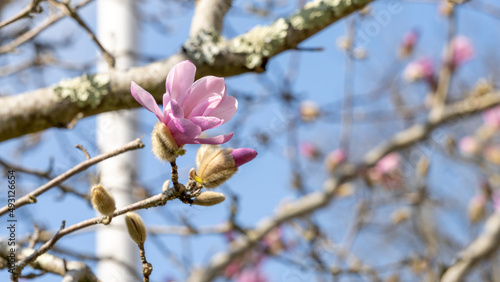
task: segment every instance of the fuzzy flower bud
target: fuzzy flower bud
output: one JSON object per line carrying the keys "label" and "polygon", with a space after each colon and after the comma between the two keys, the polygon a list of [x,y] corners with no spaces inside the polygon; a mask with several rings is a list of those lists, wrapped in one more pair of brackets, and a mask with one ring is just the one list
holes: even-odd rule
{"label": "fuzzy flower bud", "polygon": [[96,185],[91,188],[91,201],[94,209],[103,215],[107,216],[111,216],[114,212],[116,208],[115,201],[112,195],[101,185]]}
{"label": "fuzzy flower bud", "polygon": [[128,212],[125,217],[125,221],[129,235],[133,241],[137,243],[139,245],[144,244],[145,240],[146,240],[147,234],[146,228],[144,223],[139,215],[133,212]]}
{"label": "fuzzy flower bud", "polygon": [[161,160],[171,162],[175,160],[180,153],[181,149],[178,146],[169,129],[161,122],[157,122],[152,132],[152,138],[151,136],[152,144],[152,149],[155,156]]}
{"label": "fuzzy flower bud", "polygon": [[194,205],[205,206],[211,206],[216,205],[224,201],[225,199],[225,195],[221,193],[212,191],[204,191],[206,192],[202,192],[199,196],[194,199],[193,203]]}
{"label": "fuzzy flower bud", "polygon": [[197,171],[191,169],[190,177],[206,188],[215,188],[223,183],[236,173],[238,167],[250,161],[256,157],[257,152],[251,149],[245,148],[236,149],[228,148],[223,148],[212,145],[202,145],[198,150],[196,158]]}
{"label": "fuzzy flower bud", "polygon": [[432,61],[428,57],[423,57],[419,59],[408,64],[404,70],[403,75],[404,79],[409,82],[414,82],[420,80],[428,80],[432,79],[434,73],[434,69]]}
{"label": "fuzzy flower bud", "polygon": [[300,108],[300,115],[302,120],[306,122],[311,122],[313,121],[319,116],[320,112],[318,105],[315,102],[311,101],[305,101],[301,103]]}
{"label": "fuzzy flower bud", "polygon": [[403,59],[404,58],[408,57],[413,52],[414,48],[419,36],[418,32],[415,30],[413,30],[406,33],[403,38],[402,41],[400,49],[400,55]]}

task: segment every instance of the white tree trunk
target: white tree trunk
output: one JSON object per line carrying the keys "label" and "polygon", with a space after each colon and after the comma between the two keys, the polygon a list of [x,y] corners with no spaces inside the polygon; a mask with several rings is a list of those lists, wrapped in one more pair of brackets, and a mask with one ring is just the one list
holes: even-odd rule
{"label": "white tree trunk", "polygon": [[[133,66],[135,60],[133,56],[136,52],[137,32],[138,27],[135,12],[135,0],[97,0],[98,38],[107,51],[114,55],[116,60],[116,69],[123,70]],[[137,281],[138,267],[139,263],[138,249],[136,245],[128,236],[123,218],[121,217],[113,220],[109,226],[99,226],[96,237],[96,252],[99,257],[114,258],[101,260],[97,268],[98,277],[103,281]],[[133,184],[136,173],[134,169],[137,159],[136,154],[129,152],[101,163],[99,167],[101,184],[112,193],[116,201],[117,209],[133,202],[132,193]],[[125,110],[115,112],[105,113],[97,116],[97,142],[101,152],[109,151],[136,138],[136,117],[134,111]],[[99,72],[109,69],[103,59],[99,66]]]}

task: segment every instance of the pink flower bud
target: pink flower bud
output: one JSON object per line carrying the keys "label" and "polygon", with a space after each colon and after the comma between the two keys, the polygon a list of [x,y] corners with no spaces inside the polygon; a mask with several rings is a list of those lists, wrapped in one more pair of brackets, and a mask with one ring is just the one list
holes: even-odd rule
{"label": "pink flower bud", "polygon": [[234,149],[231,153],[232,156],[235,162],[235,167],[238,167],[252,160],[256,157],[258,153],[255,150],[247,148],[241,148],[237,149]]}
{"label": "pink flower bud", "polygon": [[313,144],[309,142],[304,142],[300,144],[300,148],[299,148],[301,155],[302,155],[307,158],[312,159],[317,159],[320,155],[321,154],[317,147]]}
{"label": "pink flower bud", "polygon": [[408,56],[413,52],[414,48],[419,36],[418,32],[415,30],[411,30],[413,31],[408,32],[403,36],[402,43],[400,49],[400,54],[403,58]]}
{"label": "pink flower bud", "polygon": [[459,143],[459,148],[462,153],[466,155],[472,155],[477,154],[479,150],[479,146],[478,142],[474,138],[470,136],[465,136],[467,137],[462,138]]}
{"label": "pink flower bud", "polygon": [[417,60],[410,63],[405,68],[403,73],[403,77],[409,82],[414,82],[423,79],[428,80],[432,79],[434,73],[434,69],[432,61],[426,57],[422,57]]}
{"label": "pink flower bud", "polygon": [[485,111],[482,116],[485,124],[493,128],[500,128],[500,106],[497,106],[495,107]]}
{"label": "pink flower bud", "polygon": [[329,153],[325,159],[325,165],[328,170],[328,171],[332,171],[341,163],[346,160],[346,154],[344,150],[340,148]]}
{"label": "pink flower bud", "polygon": [[401,160],[401,156],[397,153],[390,153],[378,161],[376,165],[375,166],[375,170],[380,173],[385,174],[383,173],[388,173],[393,171],[399,167]]}
{"label": "pink flower bud", "polygon": [[190,170],[190,178],[196,181],[206,188],[214,188],[219,186],[235,174],[240,166],[252,160],[256,157],[257,153],[255,150],[244,148],[238,149],[226,148],[222,148],[218,146],[210,145],[202,145],[198,150],[196,158],[197,170]]}
{"label": "pink flower bud", "polygon": [[452,68],[456,68],[465,62],[471,59],[474,55],[474,48],[471,42],[467,37],[463,36],[457,36],[451,40],[451,50],[452,54],[451,63]]}

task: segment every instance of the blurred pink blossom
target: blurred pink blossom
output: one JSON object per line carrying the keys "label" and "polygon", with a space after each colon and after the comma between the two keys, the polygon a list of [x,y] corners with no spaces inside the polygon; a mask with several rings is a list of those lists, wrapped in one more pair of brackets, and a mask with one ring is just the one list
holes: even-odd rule
{"label": "blurred pink blossom", "polygon": [[339,148],[334,150],[327,155],[325,159],[325,165],[328,170],[329,171],[333,171],[338,165],[344,161],[345,161],[347,155],[346,154],[345,150],[341,148]]}
{"label": "blurred pink blossom", "polygon": [[422,57],[412,62],[407,65],[403,72],[403,77],[409,82],[414,82],[421,79],[429,80],[433,78],[434,70],[433,63],[431,59],[427,57]]}
{"label": "blurred pink blossom", "polygon": [[416,30],[412,30],[404,34],[402,41],[400,50],[400,54],[402,57],[406,57],[410,55],[412,53],[419,36],[418,32]]}
{"label": "blurred pink blossom", "polygon": [[401,160],[401,156],[397,153],[390,153],[378,161],[374,168],[378,172],[384,174],[382,173],[387,173],[391,172],[395,170],[399,167]]}
{"label": "blurred pink blossom", "polygon": [[268,281],[266,277],[262,274],[260,268],[258,267],[254,267],[252,268],[247,268],[244,270],[238,275],[236,277],[235,281],[238,282],[266,282]]}
{"label": "blurred pink blossom", "polygon": [[320,155],[319,149],[313,144],[309,142],[302,142],[299,148],[300,154],[307,158],[312,159],[317,159]]}
{"label": "blurred pink blossom", "polygon": [[262,240],[262,242],[264,246],[270,253],[275,254],[279,253],[280,251],[285,249],[285,247],[283,237],[283,232],[281,227],[279,227],[272,229]]}
{"label": "blurred pink blossom", "polygon": [[452,51],[451,65],[454,69],[458,67],[465,62],[471,59],[474,55],[474,48],[472,43],[467,37],[463,36],[457,36],[451,40],[451,53]]}
{"label": "blurred pink blossom", "polygon": [[494,209],[496,212],[500,212],[500,191],[499,189],[495,189],[492,193],[492,200]]}
{"label": "blurred pink blossom", "polygon": [[491,127],[496,128],[500,128],[500,106],[497,106],[488,110],[484,111],[482,116],[485,124]]}
{"label": "blurred pink blossom", "polygon": [[134,82],[131,83],[131,93],[138,103],[156,115],[159,121],[166,125],[179,147],[185,144],[221,144],[229,141],[232,137],[233,133],[207,138],[201,138],[200,136],[203,131],[216,127],[230,120],[234,115],[238,106],[237,100],[233,97],[226,95],[226,89],[224,78],[210,76],[206,76],[194,82],[196,68],[194,64],[189,61],[184,61],[175,65],[169,72],[166,82],[166,92],[163,96],[163,114],[153,96]]}
{"label": "blurred pink blossom", "polygon": [[479,145],[477,141],[473,137],[469,136],[465,136],[460,140],[459,145],[460,152],[466,155],[473,155],[477,153],[479,149]]}

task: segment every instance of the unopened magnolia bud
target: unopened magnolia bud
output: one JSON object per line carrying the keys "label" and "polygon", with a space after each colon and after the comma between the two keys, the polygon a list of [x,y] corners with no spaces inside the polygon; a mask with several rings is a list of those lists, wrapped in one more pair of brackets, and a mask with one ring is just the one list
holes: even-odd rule
{"label": "unopened magnolia bud", "polygon": [[194,205],[205,206],[211,206],[216,205],[224,201],[225,199],[225,195],[221,193],[212,191],[205,191],[207,192],[202,192],[199,196],[194,199],[193,202]]}
{"label": "unopened magnolia bud", "polygon": [[147,234],[146,228],[144,223],[139,215],[133,212],[128,212],[125,217],[125,220],[128,232],[132,240],[138,244],[139,245],[144,244],[145,240],[146,240]]}
{"label": "unopened magnolia bud", "polygon": [[180,149],[167,126],[161,122],[157,122],[152,132],[152,138],[151,136],[152,144],[152,150],[156,157],[160,159],[165,161],[172,162],[176,159],[179,154]]}
{"label": "unopened magnolia bud", "polygon": [[254,150],[245,148],[238,149],[224,148],[217,146],[203,144],[198,150],[196,158],[196,163],[199,170],[190,172],[190,178],[196,181],[206,188],[215,188],[222,184],[237,172],[239,166],[253,159],[258,154]]}
{"label": "unopened magnolia bud", "polygon": [[112,195],[101,185],[96,185],[91,188],[91,201],[94,209],[103,215],[107,216],[111,216],[116,209],[115,201]]}

